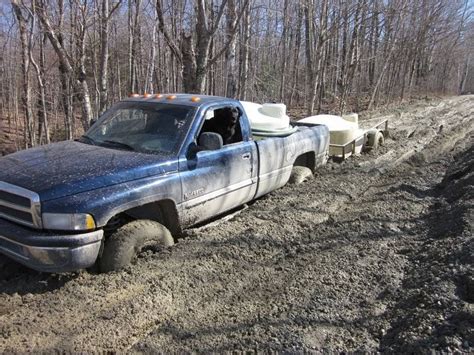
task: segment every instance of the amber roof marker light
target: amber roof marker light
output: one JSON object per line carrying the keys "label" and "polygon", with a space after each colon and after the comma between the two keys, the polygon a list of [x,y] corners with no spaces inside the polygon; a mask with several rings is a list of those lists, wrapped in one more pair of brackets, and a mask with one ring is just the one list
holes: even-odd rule
{"label": "amber roof marker light", "polygon": [[141,96],[140,95],[136,93],[131,93],[130,92],[129,97],[133,98],[137,98]]}
{"label": "amber roof marker light", "polygon": [[177,96],[175,95],[168,95],[166,98],[169,100],[173,100],[177,98]]}
{"label": "amber roof marker light", "polygon": [[192,102],[196,102],[195,103],[200,101],[202,99],[200,97],[194,96],[190,99]]}
{"label": "amber roof marker light", "polygon": [[144,98],[150,98],[152,95],[148,93],[145,92],[143,95]]}
{"label": "amber roof marker light", "polygon": [[163,95],[161,94],[155,94],[154,98],[157,99],[159,99],[163,97]]}

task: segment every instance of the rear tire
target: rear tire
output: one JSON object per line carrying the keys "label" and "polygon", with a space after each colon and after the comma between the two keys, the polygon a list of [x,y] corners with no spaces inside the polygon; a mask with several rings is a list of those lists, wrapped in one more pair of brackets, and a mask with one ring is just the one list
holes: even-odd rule
{"label": "rear tire", "polygon": [[311,169],[301,166],[294,166],[291,173],[289,181],[290,184],[296,184],[294,185],[300,184],[312,178],[313,176]]}
{"label": "rear tire", "polygon": [[151,220],[136,220],[122,226],[105,240],[104,249],[99,262],[99,267],[101,272],[107,272],[120,270],[127,266],[135,259],[142,248],[148,245],[155,244],[163,246],[173,246],[174,240],[168,229],[159,223]]}

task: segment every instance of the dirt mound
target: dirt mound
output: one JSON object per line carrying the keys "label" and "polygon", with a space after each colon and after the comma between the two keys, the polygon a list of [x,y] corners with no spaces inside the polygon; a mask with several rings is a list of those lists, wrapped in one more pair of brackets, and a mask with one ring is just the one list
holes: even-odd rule
{"label": "dirt mound", "polygon": [[420,223],[424,231],[421,238],[416,239],[417,247],[405,251],[410,261],[402,287],[394,299],[395,305],[388,315],[392,325],[390,330],[381,341],[381,349],[396,352],[417,352],[430,349],[448,351],[469,351],[474,343],[474,312],[472,306],[474,299],[474,272],[473,268],[474,242],[472,235],[473,225],[473,181],[474,171],[473,146],[455,157],[453,162],[442,181],[427,193],[437,196]]}
{"label": "dirt mound", "polygon": [[455,162],[448,170],[443,180],[439,185],[440,192],[450,203],[455,202],[472,200],[474,196],[474,148],[473,146],[455,157]]}
{"label": "dirt mound", "polygon": [[340,164],[332,162],[318,171],[315,179],[299,186],[287,186],[255,202],[233,218],[190,230],[172,249],[145,251],[135,265],[122,272],[105,275],[78,274],[52,275],[36,273],[0,257],[0,350],[72,351],[117,350],[173,352],[248,351],[376,351],[389,352],[472,351],[473,344],[472,193],[473,157],[472,144],[474,99],[464,96],[409,106],[391,113],[391,136],[382,150],[348,160]]}

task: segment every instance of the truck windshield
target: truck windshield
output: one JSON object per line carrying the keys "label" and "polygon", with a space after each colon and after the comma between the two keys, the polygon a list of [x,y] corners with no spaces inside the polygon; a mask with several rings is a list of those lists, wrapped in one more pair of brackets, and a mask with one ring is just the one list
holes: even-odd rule
{"label": "truck windshield", "polygon": [[80,141],[87,144],[93,144],[115,149],[119,149],[156,154],[166,154],[177,153],[188,129],[195,111],[194,107],[146,102],[122,102],[115,105],[103,114],[100,118],[84,135]]}

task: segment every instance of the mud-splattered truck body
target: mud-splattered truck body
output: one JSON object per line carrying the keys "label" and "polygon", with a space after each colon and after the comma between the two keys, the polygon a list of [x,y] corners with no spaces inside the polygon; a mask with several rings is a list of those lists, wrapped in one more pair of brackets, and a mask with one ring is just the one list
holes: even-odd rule
{"label": "mud-splattered truck body", "polygon": [[[0,252],[34,269],[49,272],[66,272],[90,267],[100,258],[108,237],[124,224],[134,220],[156,221],[176,236],[183,229],[216,216],[285,185],[289,179],[294,165],[309,167],[311,171],[325,162],[329,141],[328,128],[318,125],[299,126],[297,131],[289,136],[254,140],[246,114],[239,101],[217,97],[178,94],[171,96],[136,97],[119,102],[104,114],[81,139],[51,144],[22,151],[0,158]],[[207,120],[223,110],[238,111],[237,136],[225,145],[219,134],[205,129]]]}

